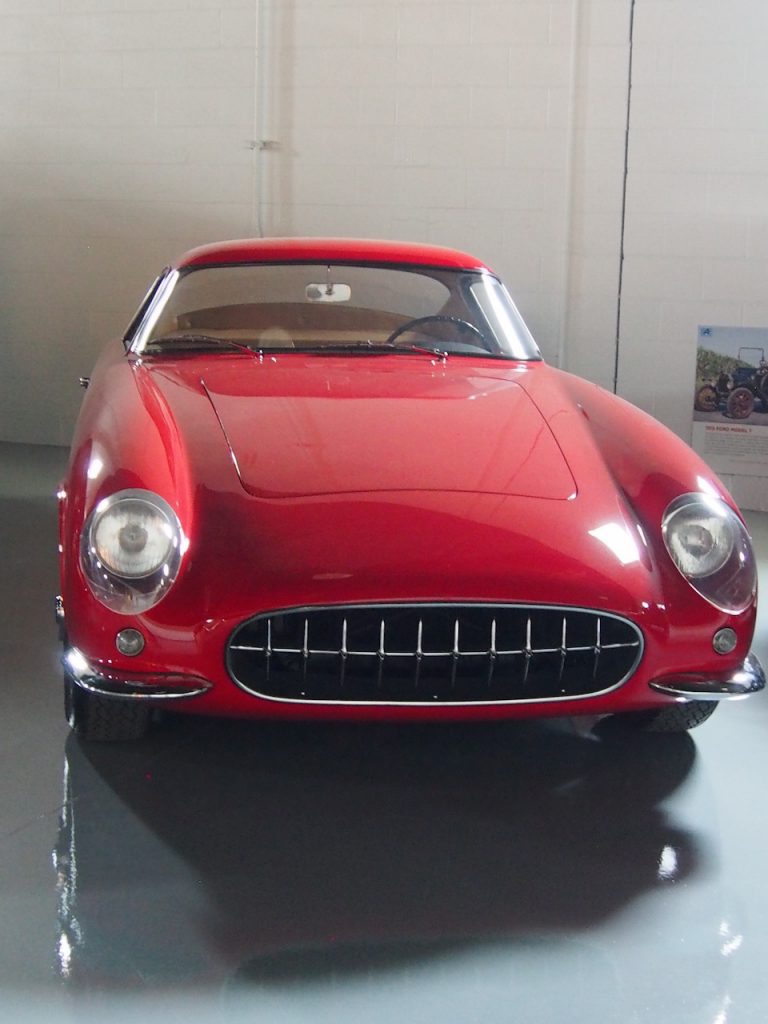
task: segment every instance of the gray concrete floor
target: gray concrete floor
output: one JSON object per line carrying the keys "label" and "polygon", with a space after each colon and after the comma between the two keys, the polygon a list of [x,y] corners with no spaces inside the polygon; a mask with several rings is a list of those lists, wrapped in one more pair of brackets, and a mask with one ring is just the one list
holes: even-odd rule
{"label": "gray concrete floor", "polygon": [[[690,737],[642,737],[622,743],[589,731],[588,724],[563,719],[545,724],[406,729],[177,720],[145,743],[114,747],[82,746],[69,735],[63,718],[52,601],[56,588],[54,491],[66,457],[62,450],[0,445],[0,640],[2,744],[0,754],[0,1019],[12,1021],[281,1022],[514,1022],[518,1024],[762,1024],[768,1016],[765,777],[768,758],[768,697],[727,705]],[[748,517],[761,555],[768,560],[768,515]],[[755,648],[768,661],[768,601]]]}

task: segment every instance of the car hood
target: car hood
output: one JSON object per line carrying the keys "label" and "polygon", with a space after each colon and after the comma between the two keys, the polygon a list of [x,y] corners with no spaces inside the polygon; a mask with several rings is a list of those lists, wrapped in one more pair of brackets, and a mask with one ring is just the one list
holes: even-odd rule
{"label": "car hood", "polygon": [[221,425],[245,491],[261,498],[408,490],[496,494],[563,500],[573,497],[577,486],[551,429],[512,372],[491,373],[465,366],[458,360],[441,364],[417,354],[389,357],[313,358],[296,365],[296,356],[246,365],[240,363],[208,364],[201,380]]}

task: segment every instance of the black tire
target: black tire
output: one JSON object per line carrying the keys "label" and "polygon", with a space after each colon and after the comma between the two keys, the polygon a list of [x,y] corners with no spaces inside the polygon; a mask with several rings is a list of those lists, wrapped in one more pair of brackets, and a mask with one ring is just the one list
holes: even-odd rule
{"label": "black tire", "polygon": [[702,411],[711,412],[717,410],[719,403],[719,399],[717,391],[713,385],[704,385],[696,391],[694,406],[696,411]]}
{"label": "black tire", "polygon": [[641,731],[661,733],[680,733],[689,731],[710,718],[719,705],[716,701],[701,701],[693,700],[682,703],[675,703],[656,710],[626,713],[615,716],[615,721],[622,726]]}
{"label": "black tire", "polygon": [[65,678],[65,715],[72,730],[81,738],[88,741],[111,742],[141,739],[148,731],[151,720],[151,708],[143,701],[106,697],[86,691],[72,682],[70,678]]}
{"label": "black tire", "polygon": [[727,412],[730,417],[738,420],[747,418],[753,412],[754,406],[754,396],[748,387],[738,387],[731,392],[727,400]]}

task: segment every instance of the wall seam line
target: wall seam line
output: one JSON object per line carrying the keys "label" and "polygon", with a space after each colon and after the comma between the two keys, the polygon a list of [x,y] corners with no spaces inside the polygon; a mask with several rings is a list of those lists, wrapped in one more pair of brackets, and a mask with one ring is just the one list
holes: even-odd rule
{"label": "wall seam line", "polygon": [[621,212],[618,287],[613,380],[613,393],[618,393],[621,335],[622,303],[624,278],[626,217],[631,108],[635,12],[636,0],[630,0],[629,40],[628,55],[626,112]]}

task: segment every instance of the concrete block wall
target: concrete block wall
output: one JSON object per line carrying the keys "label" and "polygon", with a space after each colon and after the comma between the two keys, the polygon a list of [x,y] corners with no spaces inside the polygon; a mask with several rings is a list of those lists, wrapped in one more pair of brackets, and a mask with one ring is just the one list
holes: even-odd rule
{"label": "concrete block wall", "polygon": [[510,280],[519,303],[548,355],[557,356],[562,320],[570,181],[568,177],[575,6],[568,0],[546,2],[426,2],[422,0],[380,2],[295,0],[292,24],[279,39],[280,79],[285,90],[281,119],[272,126],[281,147],[269,155],[282,191],[267,220],[271,233],[356,234],[413,239],[466,248],[484,258]]}
{"label": "concrete block wall", "polygon": [[206,0],[0,0],[0,437],[4,440],[68,444],[79,402],[78,376],[88,372],[105,340],[121,332],[157,271],[175,254],[205,239],[239,236],[253,232],[255,24],[253,3]]}
{"label": "concrete block wall", "polygon": [[[465,248],[484,258],[506,278],[547,357],[608,387],[614,382],[632,0],[0,0],[0,439],[67,444],[80,398],[75,379],[89,369],[104,340],[122,329],[155,272],[180,251],[200,242],[259,233],[359,235],[423,240]],[[767,9],[757,0],[636,0],[618,389],[688,438],[697,322],[765,323],[762,283],[768,252],[760,227],[768,153],[763,136],[767,88],[759,50]]]}

